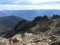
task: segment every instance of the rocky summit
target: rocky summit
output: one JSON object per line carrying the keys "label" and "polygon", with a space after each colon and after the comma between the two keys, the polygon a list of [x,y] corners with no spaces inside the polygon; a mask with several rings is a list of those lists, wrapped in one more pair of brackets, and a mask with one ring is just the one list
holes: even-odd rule
{"label": "rocky summit", "polygon": [[49,17],[45,15],[46,16],[39,16],[35,17],[32,21],[25,20],[21,20],[19,23],[18,22],[14,28],[11,29],[13,30],[9,30],[7,33],[5,30],[5,33],[1,33],[0,40],[0,45],[60,45],[60,16],[58,15],[54,15],[51,17]]}

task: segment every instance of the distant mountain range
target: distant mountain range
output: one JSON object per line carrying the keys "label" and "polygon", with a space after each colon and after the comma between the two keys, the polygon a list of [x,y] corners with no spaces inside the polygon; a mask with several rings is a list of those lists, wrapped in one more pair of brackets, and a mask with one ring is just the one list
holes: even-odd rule
{"label": "distant mountain range", "polygon": [[0,32],[2,32],[6,30],[10,30],[20,21],[24,19],[25,20],[31,20],[37,16],[41,16],[45,15],[52,16],[53,14],[60,15],[60,10],[3,10],[1,11],[0,12]]}
{"label": "distant mountain range", "polygon": [[15,16],[11,15],[13,16],[8,16],[0,17],[0,32],[7,31],[7,30],[11,30],[19,21],[23,20],[23,18]]}
{"label": "distant mountain range", "polygon": [[60,15],[60,10],[3,10],[1,11],[0,12],[0,16],[4,16],[11,15],[19,16],[24,18],[30,20],[37,16],[41,15],[41,16],[45,15],[52,16],[53,14],[57,14]]}

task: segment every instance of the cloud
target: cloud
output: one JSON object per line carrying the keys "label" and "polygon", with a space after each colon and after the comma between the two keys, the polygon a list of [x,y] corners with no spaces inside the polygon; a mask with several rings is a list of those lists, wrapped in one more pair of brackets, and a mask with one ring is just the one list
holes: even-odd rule
{"label": "cloud", "polygon": [[50,4],[47,4],[49,5],[0,5],[0,10],[26,10],[39,9],[60,9],[60,5],[59,7],[60,3],[59,5],[52,4],[54,5]]}
{"label": "cloud", "polygon": [[39,9],[60,9],[60,0],[0,0],[0,10],[26,10]]}
{"label": "cloud", "polygon": [[60,2],[60,0],[0,0],[0,5],[3,4],[3,5],[7,4],[8,6],[8,4],[12,5],[10,4],[14,5],[12,4],[17,5],[23,5],[21,4],[25,5],[29,5],[38,4],[36,5],[41,4],[42,4],[46,2],[47,3],[56,2]]}
{"label": "cloud", "polygon": [[59,2],[60,4],[60,0],[0,0],[0,5],[6,5],[4,4],[9,5],[7,4],[14,5],[23,5],[21,4],[26,5],[38,5],[48,3],[46,4],[50,3],[54,3]]}
{"label": "cloud", "polygon": [[46,2],[50,3],[48,2],[60,2],[60,0],[17,0],[13,3],[16,4],[38,4]]}
{"label": "cloud", "polygon": [[28,5],[32,3],[27,0],[17,0],[14,2],[12,3],[17,5],[18,3],[19,5],[23,4],[26,5],[24,4]]}

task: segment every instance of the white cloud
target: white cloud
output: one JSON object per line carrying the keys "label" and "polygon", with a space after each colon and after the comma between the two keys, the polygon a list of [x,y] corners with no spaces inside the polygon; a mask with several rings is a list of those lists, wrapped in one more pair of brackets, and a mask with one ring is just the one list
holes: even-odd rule
{"label": "white cloud", "polygon": [[23,3],[21,2],[26,3],[36,4],[46,2],[55,2],[60,1],[60,0],[17,0],[14,2],[16,4]]}
{"label": "white cloud", "polygon": [[60,5],[59,7],[60,3],[59,5],[52,4],[54,5],[0,5],[0,10],[26,10],[39,9],[60,9]]}
{"label": "white cloud", "polygon": [[12,3],[14,4],[21,4],[21,3],[25,4],[25,2],[28,3],[28,1],[26,0],[16,0],[16,1]]}
{"label": "white cloud", "polygon": [[[12,1],[12,0],[9,1],[5,0],[5,1],[3,0],[2,2],[4,2],[4,4],[3,5],[0,5],[0,10],[31,10],[31,9],[60,9],[60,3],[56,3],[56,4],[52,2],[60,2],[60,0],[14,0]],[[12,2],[13,4],[9,5],[6,3],[7,5],[4,5],[5,4],[5,1],[7,1],[7,2]],[[48,2],[49,4],[46,4],[44,2]],[[21,5],[21,4],[26,4],[26,5]],[[32,4],[37,4],[37,5],[32,5]],[[53,4],[51,4],[51,1]],[[38,5],[39,3],[40,5]],[[1,2],[1,1],[0,1]],[[49,2],[50,2],[50,3]],[[41,3],[41,4],[40,4]],[[29,4],[30,4],[30,5]]]}
{"label": "white cloud", "polygon": [[34,4],[45,2],[53,2],[60,1],[60,0],[31,0],[28,2],[32,2]]}
{"label": "white cloud", "polygon": [[18,5],[23,4],[29,4],[27,5],[32,4],[38,4],[46,2],[60,2],[60,0],[0,0],[0,4],[17,4],[15,5],[20,4]]}

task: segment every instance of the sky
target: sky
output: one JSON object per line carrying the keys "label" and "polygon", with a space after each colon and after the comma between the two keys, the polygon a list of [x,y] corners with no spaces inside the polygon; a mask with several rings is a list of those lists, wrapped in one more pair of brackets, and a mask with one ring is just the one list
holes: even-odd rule
{"label": "sky", "polygon": [[0,0],[0,10],[26,10],[39,9],[58,9],[59,11],[60,7],[60,0]]}

